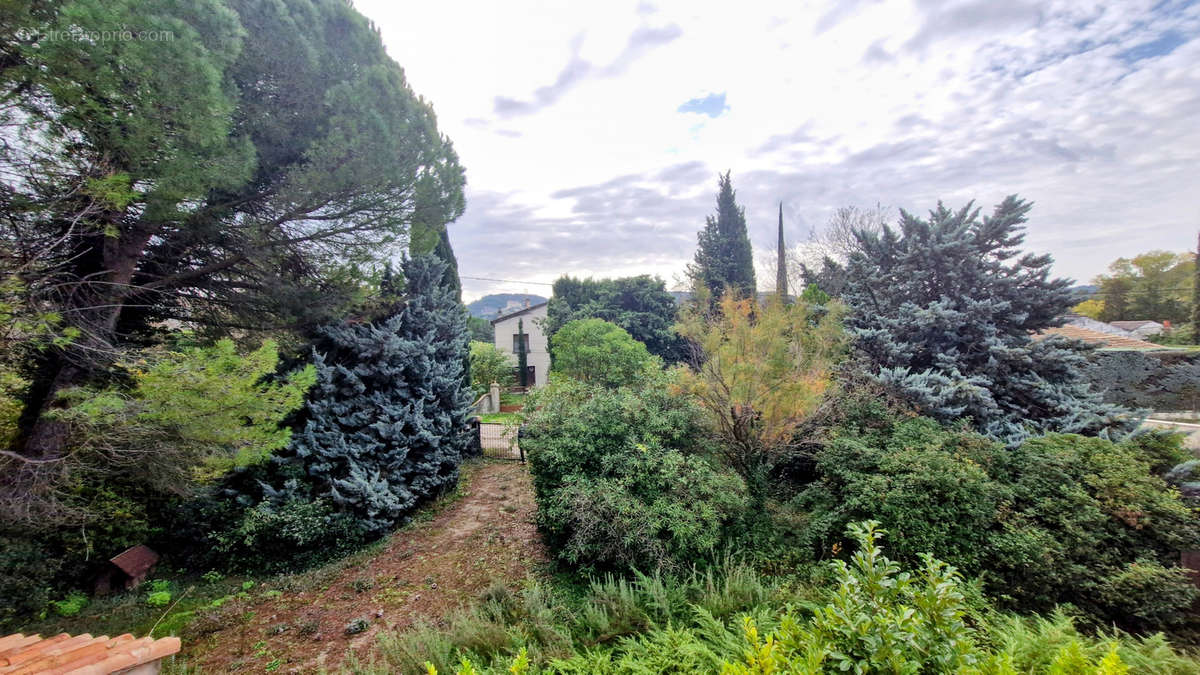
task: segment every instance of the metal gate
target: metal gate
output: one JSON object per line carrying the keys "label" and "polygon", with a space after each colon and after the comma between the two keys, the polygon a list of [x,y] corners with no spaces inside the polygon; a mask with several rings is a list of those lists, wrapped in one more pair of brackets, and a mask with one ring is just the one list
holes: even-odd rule
{"label": "metal gate", "polygon": [[508,459],[524,461],[524,455],[518,444],[517,427],[498,423],[479,423],[479,438],[483,456],[489,458]]}

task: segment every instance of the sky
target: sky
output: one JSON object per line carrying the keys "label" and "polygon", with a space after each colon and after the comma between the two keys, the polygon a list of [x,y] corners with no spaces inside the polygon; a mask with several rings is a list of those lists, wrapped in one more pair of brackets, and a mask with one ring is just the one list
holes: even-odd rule
{"label": "sky", "polygon": [[[496,2],[356,0],[356,7],[377,24],[389,54],[402,65],[413,89],[435,106],[439,127],[452,141],[467,171],[466,212],[449,226],[467,301],[495,291],[549,294],[549,283],[562,275],[605,277],[651,274],[678,288],[706,215],[714,213],[718,173],[729,170],[757,252],[773,249],[781,200],[787,240],[799,243],[821,229],[837,207],[853,205],[925,214],[941,200],[954,209],[974,200],[986,212],[1011,193],[1033,201],[1025,247],[1054,255],[1054,273],[1086,283],[1116,258],[1154,249],[1185,251],[1195,246],[1200,219],[1200,1],[1023,2],[1019,0],[771,2],[541,2],[530,0]],[[760,286],[773,283],[773,275],[760,273]]]}

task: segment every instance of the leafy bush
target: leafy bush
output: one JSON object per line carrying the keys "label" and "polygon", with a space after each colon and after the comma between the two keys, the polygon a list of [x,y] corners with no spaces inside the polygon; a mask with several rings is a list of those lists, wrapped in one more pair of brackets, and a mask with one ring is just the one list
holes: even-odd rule
{"label": "leafy bush", "polygon": [[168,605],[172,599],[172,594],[168,591],[162,590],[164,591],[155,591],[148,594],[146,598],[146,604],[155,607],[162,607]]}
{"label": "leafy bush", "polygon": [[967,612],[958,571],[929,555],[923,556],[921,569],[915,573],[901,573],[899,564],[884,556],[879,541],[883,533],[875,521],[850,525],[847,533],[859,546],[849,565],[839,559],[832,562],[838,586],[826,603],[807,622],[790,612],[785,613],[774,638],[760,639],[753,620],[745,618],[746,637],[750,644],[745,663],[726,668],[726,673],[806,673],[827,670],[860,673],[960,672],[978,661],[973,631],[966,623]]}
{"label": "leafy bush", "polygon": [[473,392],[476,397],[481,396],[488,392],[492,382],[497,382],[503,389],[515,385],[514,365],[510,356],[490,343],[472,341],[469,346],[470,352],[470,370]]}
{"label": "leafy bush", "polygon": [[661,367],[661,360],[648,352],[645,345],[635,340],[623,328],[602,319],[581,319],[567,322],[552,336],[551,343],[555,371],[576,379],[609,387],[616,387],[637,384]]}
{"label": "leafy bush", "polygon": [[58,601],[54,601],[50,603],[51,608],[59,615],[63,617],[71,617],[77,615],[89,603],[89,599],[87,595],[79,591],[75,591],[67,595],[65,599]]}
{"label": "leafy bush", "polygon": [[287,444],[292,432],[279,424],[303,404],[304,394],[316,379],[315,371],[310,365],[276,381],[269,381],[280,363],[276,343],[267,340],[259,349],[244,355],[238,353],[232,340],[224,339],[210,347],[163,353],[146,353],[141,360],[124,364],[134,384],[129,391],[73,389],[63,395],[71,406],[54,414],[71,427],[71,444],[76,454],[104,456],[113,473],[135,475],[161,491],[184,491],[197,478],[212,478],[235,466],[256,463]]}
{"label": "leafy bush", "polygon": [[1099,590],[1101,599],[1119,615],[1113,617],[1121,625],[1140,631],[1152,631],[1181,625],[1188,619],[1192,605],[1200,595],[1188,574],[1179,567],[1164,567],[1159,561],[1140,559],[1126,565],[1105,578]]}
{"label": "leafy bush", "polygon": [[639,390],[625,388],[611,390],[570,380],[554,383],[533,395],[522,441],[530,463],[538,505],[538,523],[556,557],[569,564],[600,569],[653,569],[693,564],[715,550],[744,509],[744,489],[736,478],[721,474],[699,457],[683,452],[703,445],[698,411],[684,399],[669,395],[662,374],[658,385]]}
{"label": "leafy bush", "polygon": [[678,304],[661,279],[642,274],[641,276],[610,279],[578,279],[567,276],[559,278],[554,284],[543,329],[550,338],[564,325],[573,320],[593,318],[606,320],[624,329],[637,341],[645,345],[650,353],[660,357],[667,363],[677,363],[686,357],[686,344],[673,330]]}
{"label": "leafy bush", "polygon": [[718,454],[728,468],[738,473],[748,486],[755,512],[761,511],[767,499],[769,474],[783,458],[795,453],[800,427],[814,415],[833,382],[833,371],[844,350],[845,339],[840,323],[841,305],[819,308],[800,303],[785,303],[776,295],[765,306],[731,293],[723,295],[715,312],[708,311],[706,304],[697,304],[684,313],[676,329],[702,352],[693,369],[679,369],[679,389],[691,396],[706,413],[710,432],[719,439]]}
{"label": "leafy bush", "polygon": [[927,555],[911,572],[884,555],[877,523],[862,523],[848,529],[858,548],[848,563],[838,559],[829,565],[838,585],[822,592],[770,583],[744,567],[730,564],[686,576],[642,575],[631,581],[610,579],[593,581],[579,600],[570,601],[533,584],[517,597],[502,589],[490,590],[471,611],[454,616],[442,629],[425,626],[403,633],[381,634],[378,657],[371,665],[349,664],[355,673],[419,672],[470,675],[529,672],[601,675],[638,673],[811,674],[822,673],[959,673],[963,675],[1101,675],[1125,673],[1196,674],[1200,663],[1172,647],[1161,634],[1139,639],[1119,632],[1087,636],[1061,611],[1040,619],[971,609],[965,584],[955,569]]}
{"label": "leafy bush", "polygon": [[269,502],[263,502],[245,511],[235,527],[219,532],[215,538],[215,551],[224,565],[245,571],[262,572],[296,571],[343,555],[362,545],[368,539],[367,532],[351,515],[338,512],[326,501],[291,500],[276,506]]}
{"label": "leafy bush", "polygon": [[838,534],[849,523],[868,516],[880,519],[893,533],[898,559],[915,562],[926,551],[984,580],[985,588],[1001,605],[1024,610],[1048,610],[1058,603],[1072,603],[1097,619],[1141,630],[1171,625],[1180,621],[1197,594],[1173,568],[1181,551],[1197,547],[1197,520],[1171,489],[1151,472],[1145,447],[1071,435],[1055,434],[1033,438],[1011,449],[966,430],[944,429],[928,418],[900,419],[888,416],[849,421],[816,457],[818,478],[800,492],[790,505],[805,517],[799,537],[816,556],[842,542]]}
{"label": "leafy bush", "polygon": [[47,555],[34,543],[23,538],[10,538],[0,535],[0,631],[7,634],[19,628],[23,620],[44,610],[50,602],[56,572],[61,566],[61,561]]}

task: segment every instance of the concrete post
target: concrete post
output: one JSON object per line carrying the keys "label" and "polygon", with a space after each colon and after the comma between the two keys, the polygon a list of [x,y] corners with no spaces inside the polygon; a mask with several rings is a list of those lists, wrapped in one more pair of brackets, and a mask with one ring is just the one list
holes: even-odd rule
{"label": "concrete post", "polygon": [[489,413],[496,413],[500,412],[500,388],[498,382],[492,382],[490,386],[489,403]]}

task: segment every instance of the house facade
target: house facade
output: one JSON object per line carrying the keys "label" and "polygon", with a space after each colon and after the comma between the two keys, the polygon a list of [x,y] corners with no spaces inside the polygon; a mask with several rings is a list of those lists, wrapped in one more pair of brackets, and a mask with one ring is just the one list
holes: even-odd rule
{"label": "house facade", "polygon": [[543,327],[547,315],[548,301],[525,307],[496,318],[491,321],[494,332],[494,346],[509,355],[515,368],[518,358],[518,327],[522,324],[526,342],[527,358],[527,367],[530,373],[529,381],[531,386],[544,386],[548,381],[550,366],[550,356],[547,339]]}

